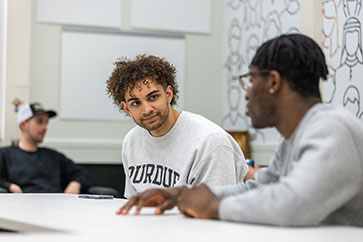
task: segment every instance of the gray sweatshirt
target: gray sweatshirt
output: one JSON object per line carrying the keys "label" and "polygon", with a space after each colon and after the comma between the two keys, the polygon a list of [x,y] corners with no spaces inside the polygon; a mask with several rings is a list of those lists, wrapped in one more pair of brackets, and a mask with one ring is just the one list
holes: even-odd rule
{"label": "gray sweatshirt", "polygon": [[343,108],[330,105],[317,104],[309,110],[289,139],[283,139],[268,167],[261,170],[257,173],[255,179],[237,185],[224,187],[220,186],[211,188],[216,195],[222,198],[219,209],[219,215],[220,219],[240,222],[257,223],[288,226],[308,226],[322,224],[335,224],[363,226],[363,123]]}
{"label": "gray sweatshirt", "polygon": [[130,130],[123,141],[122,158],[126,176],[125,195],[128,198],[140,192],[153,188],[162,188],[185,185],[190,186],[194,186],[203,183],[211,185],[222,185],[237,184],[243,181],[243,177],[247,173],[248,169],[242,152],[235,140],[226,132],[220,127],[202,116],[185,111],[183,111],[170,131],[166,134],[160,137],[154,137],[145,129],[137,126]]}

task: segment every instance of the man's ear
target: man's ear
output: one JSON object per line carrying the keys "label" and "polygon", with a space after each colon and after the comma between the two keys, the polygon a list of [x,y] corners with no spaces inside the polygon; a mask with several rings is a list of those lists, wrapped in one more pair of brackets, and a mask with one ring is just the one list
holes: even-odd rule
{"label": "man's ear", "polygon": [[22,132],[23,131],[24,131],[26,125],[26,121],[22,121],[19,125],[19,126]]}
{"label": "man's ear", "polygon": [[121,105],[123,109],[129,117],[130,116],[131,116],[130,112],[127,106],[126,102],[122,101],[121,104]]}
{"label": "man's ear", "polygon": [[168,85],[170,86],[167,86],[166,90],[166,94],[168,99],[168,103],[172,103],[171,102],[173,98],[173,90],[172,86]]}
{"label": "man's ear", "polygon": [[274,70],[272,70],[268,79],[268,89],[270,94],[273,94],[280,91],[282,83],[282,79],[280,73]]}

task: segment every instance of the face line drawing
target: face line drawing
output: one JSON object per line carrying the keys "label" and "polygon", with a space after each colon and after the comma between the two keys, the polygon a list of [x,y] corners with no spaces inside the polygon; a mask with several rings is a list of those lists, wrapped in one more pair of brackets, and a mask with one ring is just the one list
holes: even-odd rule
{"label": "face line drawing", "polygon": [[[344,25],[343,36],[343,45],[341,57],[341,62],[340,60],[341,65],[344,64],[350,67],[353,67],[359,63],[363,64],[363,55],[362,51],[361,34],[361,25],[359,20],[355,17],[349,17],[346,21]],[[352,43],[352,41],[348,42],[347,39],[347,35],[351,33],[355,33],[356,32],[357,34],[357,51],[354,53],[350,53],[348,49],[348,45]]]}
{"label": "face line drawing", "polygon": [[[343,106],[345,107],[352,112],[357,117],[358,117],[360,110],[360,93],[357,87],[352,85],[351,86],[347,86],[349,87],[345,90],[343,97]],[[354,107],[356,110],[357,111],[352,110]]]}
{"label": "face line drawing", "polygon": [[[323,20],[326,19],[330,21],[333,21],[333,23],[329,32],[330,33],[326,33],[324,26],[322,31],[324,39],[322,43],[323,48],[328,49],[329,49],[330,58],[331,57],[333,57],[337,53],[340,48],[339,39],[339,22],[337,9],[336,4],[334,0],[329,0],[324,3],[323,12]],[[334,14],[333,16],[328,16],[325,7],[329,3],[333,4]],[[326,45],[325,41],[329,40],[329,45]],[[335,41],[337,43],[332,43]],[[335,35],[333,34],[336,33]]]}
{"label": "face line drawing", "polygon": [[[227,29],[226,36],[224,57],[225,78],[226,82],[224,92],[224,113],[222,119],[222,127],[228,130],[247,130],[250,134],[251,141],[258,142],[272,141],[272,137],[265,135],[271,135],[275,136],[275,130],[261,130],[253,128],[250,118],[244,114],[243,99],[244,91],[238,86],[238,80],[234,77],[248,71],[248,65],[254,53],[254,48],[255,44],[261,43],[264,36],[267,38],[274,37],[283,33],[294,32],[299,32],[294,21],[297,21],[299,7],[299,0],[291,0],[279,1],[273,0],[269,1],[259,0],[242,0],[238,2],[237,0],[227,0],[225,5],[227,10],[228,20],[225,25]],[[237,34],[233,35],[227,31],[231,26],[234,19],[240,19],[236,23],[241,29],[241,37],[240,48],[236,48],[238,40],[236,39],[233,49],[229,41],[232,37],[237,38]],[[244,59],[243,64],[239,61],[232,61],[231,56],[236,57],[237,55]],[[265,30],[270,31],[270,36],[265,34]],[[239,103],[238,98],[243,98]],[[239,91],[233,89],[239,87]],[[279,139],[282,136],[278,135]],[[232,9],[233,6],[236,10]]]}

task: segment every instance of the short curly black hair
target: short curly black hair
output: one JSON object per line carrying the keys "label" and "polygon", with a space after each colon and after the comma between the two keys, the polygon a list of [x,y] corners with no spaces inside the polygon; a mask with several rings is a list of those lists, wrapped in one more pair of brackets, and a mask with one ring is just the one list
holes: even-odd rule
{"label": "short curly black hair", "polygon": [[165,88],[171,86],[173,90],[173,98],[170,105],[175,105],[178,97],[178,86],[175,80],[176,74],[176,68],[163,58],[151,55],[142,54],[137,56],[133,61],[124,57],[119,59],[114,63],[115,67],[110,77],[106,82],[107,85],[106,90],[109,96],[113,98],[114,104],[116,104],[120,110],[123,110],[120,102],[125,101],[125,95],[128,90],[131,92],[137,83],[149,78]]}
{"label": "short curly black hair", "polygon": [[326,63],[324,54],[321,49],[313,39],[301,34],[285,34],[270,40],[262,44],[258,49],[250,65],[251,66],[255,66],[261,69],[275,70],[279,72],[282,77],[289,83],[290,87],[304,97],[316,97],[320,98],[319,83],[320,78],[327,80],[328,70]]}

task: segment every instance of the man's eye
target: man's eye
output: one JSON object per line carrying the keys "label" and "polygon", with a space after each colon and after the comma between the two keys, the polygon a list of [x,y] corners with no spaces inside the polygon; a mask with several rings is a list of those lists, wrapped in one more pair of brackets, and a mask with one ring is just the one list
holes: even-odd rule
{"label": "man's eye", "polygon": [[154,96],[150,96],[150,100],[156,100],[158,96],[159,95],[152,95]]}
{"label": "man's eye", "polygon": [[131,106],[136,106],[140,103],[138,102],[133,102],[132,101]]}

